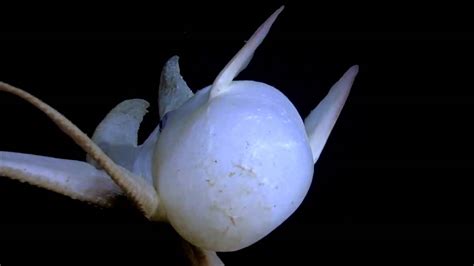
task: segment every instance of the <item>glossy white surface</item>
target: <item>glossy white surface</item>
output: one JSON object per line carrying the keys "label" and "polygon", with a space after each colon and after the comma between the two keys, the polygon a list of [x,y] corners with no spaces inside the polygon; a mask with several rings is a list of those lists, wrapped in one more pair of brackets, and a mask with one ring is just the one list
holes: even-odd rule
{"label": "glossy white surface", "polygon": [[251,245],[271,232],[292,214],[302,202],[311,184],[313,173],[313,157],[302,119],[290,101],[276,89],[268,85],[252,81],[234,81],[224,93],[209,99],[209,87],[200,91],[180,108],[170,113],[165,126],[158,140],[154,160],[153,174],[156,178],[155,185],[170,223],[186,240],[205,249],[217,251],[234,251]]}

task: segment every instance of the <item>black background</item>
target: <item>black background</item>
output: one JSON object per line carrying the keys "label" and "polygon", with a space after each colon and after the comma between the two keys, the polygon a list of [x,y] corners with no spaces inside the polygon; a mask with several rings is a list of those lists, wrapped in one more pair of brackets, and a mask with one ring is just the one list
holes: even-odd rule
{"label": "black background", "polygon": [[[332,7],[295,4],[288,4],[246,70],[238,77],[268,83],[282,91],[294,104],[303,118],[318,104],[330,87],[351,65],[359,64],[360,71],[347,102],[315,168],[315,174],[310,192],[297,212],[265,239],[246,249],[221,256],[228,265],[240,262],[248,264],[258,258],[270,264],[286,258],[315,259],[318,249],[310,246],[348,243],[357,246],[366,241],[373,243],[391,243],[396,240],[403,245],[436,241],[444,248],[459,240],[474,240],[472,203],[474,131],[471,127],[473,113],[474,34],[469,33],[469,17],[461,11],[417,9],[412,7],[360,7],[364,13],[342,4]],[[144,98],[152,104],[140,130],[140,140],[144,139],[158,123],[157,92],[161,67],[170,56],[179,55],[182,74],[193,91],[209,85],[221,69],[253,32],[280,4],[222,5],[211,6],[175,7],[157,7],[142,13],[133,11],[118,13],[112,10],[95,13],[61,14],[59,19],[41,15],[16,31],[8,23],[0,39],[0,80],[25,89],[60,111],[89,135],[107,112],[120,101],[131,98]],[[27,243],[48,239],[69,242],[82,239],[89,243],[115,239],[125,246],[135,243],[140,247],[156,246],[155,256],[174,258],[173,233],[166,225],[148,223],[131,209],[100,210],[54,193],[3,178],[0,182],[0,231],[3,238],[28,239]],[[2,94],[0,98],[0,150],[5,150],[82,160],[86,155],[43,115],[28,104],[10,95]]]}

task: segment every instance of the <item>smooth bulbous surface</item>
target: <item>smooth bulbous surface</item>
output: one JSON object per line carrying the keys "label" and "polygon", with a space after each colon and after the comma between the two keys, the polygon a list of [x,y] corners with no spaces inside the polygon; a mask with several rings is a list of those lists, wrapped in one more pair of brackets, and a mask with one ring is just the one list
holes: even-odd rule
{"label": "smooth bulbous surface", "polygon": [[179,234],[191,243],[204,249],[216,251],[235,251],[251,245],[267,235],[288,218],[299,206],[308,192],[313,176],[313,158],[303,122],[297,111],[289,100],[278,90],[266,84],[252,81],[233,81],[225,92],[209,100],[210,86],[198,92],[195,96],[178,109],[169,113],[155,149],[153,171],[155,185],[169,221]]}

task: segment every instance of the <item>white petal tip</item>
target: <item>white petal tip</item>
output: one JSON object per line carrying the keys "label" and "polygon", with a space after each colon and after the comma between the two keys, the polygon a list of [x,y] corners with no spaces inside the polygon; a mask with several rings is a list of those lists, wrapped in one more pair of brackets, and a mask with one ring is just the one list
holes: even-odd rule
{"label": "white petal tip", "polygon": [[276,13],[277,17],[279,13],[280,13],[284,10],[285,6],[286,5],[282,5],[279,9],[277,9],[275,13]]}
{"label": "white petal tip", "polygon": [[265,38],[273,24],[279,15],[284,9],[284,4],[272,14],[256,31],[239,51],[230,61],[219,74],[213,83],[210,95],[210,99],[211,99],[223,92],[237,75],[244,69],[246,68],[250,61],[254,53],[259,46]]}
{"label": "white petal tip", "polygon": [[348,70],[354,73],[355,74],[357,74],[359,70],[359,65],[355,65],[353,66]]}
{"label": "white petal tip", "polygon": [[358,74],[359,70],[359,65],[354,65],[347,70],[345,75],[352,76],[350,77],[354,77]]}

